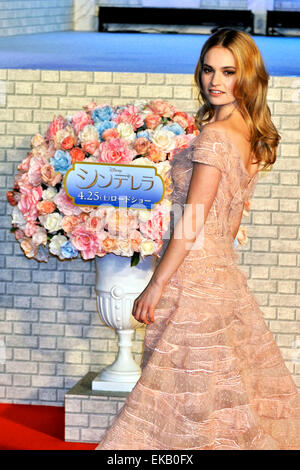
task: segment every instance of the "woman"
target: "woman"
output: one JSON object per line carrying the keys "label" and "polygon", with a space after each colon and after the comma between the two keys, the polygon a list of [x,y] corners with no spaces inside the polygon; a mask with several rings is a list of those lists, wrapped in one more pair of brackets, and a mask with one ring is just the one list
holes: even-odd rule
{"label": "woman", "polygon": [[121,411],[105,434],[97,449],[187,449],[191,450],[226,449],[300,449],[300,398],[294,383],[254,296],[248,288],[247,279],[237,265],[238,255],[234,252],[233,243],[241,221],[244,204],[254,192],[260,168],[267,169],[275,162],[279,136],[272,122],[266,100],[268,77],[260,54],[252,38],[244,32],[223,28],[211,36],[204,45],[195,72],[195,80],[204,103],[196,116],[200,132],[188,149],[175,155],[172,161],[172,177],[174,184],[174,202],[185,210],[176,225],[166,250],[147,287],[134,302],[133,314],[137,320],[147,325],[142,362],[142,375],[128,397]]}

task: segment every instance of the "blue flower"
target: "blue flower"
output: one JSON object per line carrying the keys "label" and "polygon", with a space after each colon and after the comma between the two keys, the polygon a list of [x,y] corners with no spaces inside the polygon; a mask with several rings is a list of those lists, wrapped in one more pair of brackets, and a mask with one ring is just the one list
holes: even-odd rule
{"label": "blue flower", "polygon": [[106,106],[102,108],[96,108],[92,113],[92,118],[96,124],[97,121],[98,122],[105,121],[109,121],[114,117],[114,113],[113,109],[109,106]]}
{"label": "blue flower", "polygon": [[136,137],[138,138],[143,137],[150,141],[151,140],[149,132],[146,130],[142,131],[137,132]]}
{"label": "blue flower", "polygon": [[168,125],[163,128],[166,129],[173,132],[173,133],[177,135],[182,134],[185,132],[183,128],[177,123],[174,122],[174,123]]}
{"label": "blue flower", "polygon": [[64,258],[70,259],[73,258],[77,257],[78,253],[78,250],[74,247],[70,241],[66,241],[65,243],[61,245],[60,250],[60,255]]}
{"label": "blue flower", "polygon": [[71,168],[72,164],[72,160],[70,155],[68,151],[57,150],[55,153],[54,157],[50,157],[50,161],[55,170],[56,171],[65,174],[69,168]]}
{"label": "blue flower", "polygon": [[113,121],[100,121],[95,123],[95,126],[98,132],[99,136],[100,139],[103,140],[102,137],[103,132],[107,129],[113,128],[117,127],[117,124]]}

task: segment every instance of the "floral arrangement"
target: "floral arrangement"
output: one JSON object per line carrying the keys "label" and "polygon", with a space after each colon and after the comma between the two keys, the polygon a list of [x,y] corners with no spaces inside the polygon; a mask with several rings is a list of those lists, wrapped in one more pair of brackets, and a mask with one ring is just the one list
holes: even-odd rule
{"label": "floral arrangement", "polygon": [[[37,134],[31,138],[31,149],[18,167],[13,189],[7,193],[7,198],[12,207],[12,230],[26,257],[47,262],[50,254],[62,260],[67,260],[81,256],[85,261],[109,253],[132,257],[131,264],[137,264],[140,256],[153,255],[157,256],[162,246],[162,237],[169,225],[171,201],[169,197],[172,192],[169,174],[170,161],[177,150],[187,147],[198,132],[195,126],[194,118],[162,100],[155,100],[148,102],[142,101],[122,106],[98,105],[93,102],[83,108],[84,110],[68,116],[55,116],[48,128],[45,136]],[[76,206],[65,192],[63,183],[65,174],[75,162],[98,162],[155,166],[164,183],[165,189],[164,199],[151,211],[140,209],[120,208],[100,206]]]}

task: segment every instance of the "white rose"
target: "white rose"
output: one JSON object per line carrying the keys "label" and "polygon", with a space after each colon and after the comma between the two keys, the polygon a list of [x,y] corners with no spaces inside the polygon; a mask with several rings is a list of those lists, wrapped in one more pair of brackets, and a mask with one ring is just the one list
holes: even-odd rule
{"label": "white rose", "polygon": [[61,235],[55,235],[51,240],[50,244],[49,245],[49,249],[50,253],[55,254],[53,255],[59,256],[61,247],[67,240],[67,239],[65,236]]}
{"label": "white rose", "polygon": [[120,138],[122,138],[128,141],[128,142],[132,142],[135,140],[136,136],[136,135],[131,124],[127,123],[120,123],[117,127],[117,131],[119,132]]}
{"label": "white rose", "polygon": [[58,213],[52,213],[40,218],[42,224],[49,233],[52,233],[57,231],[61,229],[62,227],[62,216]]}
{"label": "white rose", "polygon": [[90,124],[88,125],[86,125],[79,133],[79,138],[81,142],[90,142],[99,141],[99,134],[95,126]]}
{"label": "white rose", "polygon": [[162,176],[163,180],[168,176],[168,172],[170,171],[171,167],[171,165],[169,161],[167,160],[160,162],[156,165],[157,171],[160,176]]}
{"label": "white rose", "polygon": [[42,195],[43,200],[52,201],[53,201],[57,193],[57,192],[56,188],[52,187],[47,188],[49,189],[43,190]]}
{"label": "white rose", "polygon": [[12,211],[12,224],[15,224],[19,226],[26,224],[26,221],[22,214],[22,213],[18,207],[19,206],[14,206],[13,210]]}
{"label": "white rose", "polygon": [[133,103],[135,107],[139,108],[140,111],[143,111],[143,113],[148,114],[148,113],[152,113],[153,112],[149,109],[145,109],[145,107],[147,103],[147,101],[145,100],[137,100]]}
{"label": "white rose", "polygon": [[139,222],[147,222],[151,217],[151,211],[150,211],[146,209],[139,209],[138,214],[138,218]]}
{"label": "white rose", "polygon": [[155,252],[156,248],[155,242],[149,239],[143,239],[140,246],[140,252],[142,256],[152,255]]}
{"label": "white rose", "polygon": [[131,165],[142,166],[152,166],[156,167],[158,165],[147,158],[145,157],[140,157],[134,160],[130,163]]}
{"label": "white rose", "polygon": [[165,198],[161,201],[160,205],[163,207],[164,207],[170,211],[172,206],[172,200],[170,200],[166,198]]}
{"label": "white rose", "polygon": [[165,152],[169,152],[174,148],[175,144],[175,134],[172,132],[159,126],[155,130],[153,134],[152,139],[153,143],[159,147]]}

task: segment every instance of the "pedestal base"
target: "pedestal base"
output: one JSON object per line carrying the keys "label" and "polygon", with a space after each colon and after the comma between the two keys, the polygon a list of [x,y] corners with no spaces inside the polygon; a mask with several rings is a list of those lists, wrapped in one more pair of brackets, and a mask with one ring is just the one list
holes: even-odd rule
{"label": "pedestal base", "polygon": [[130,392],[133,388],[135,386],[136,382],[117,382],[107,381],[101,380],[98,375],[92,382],[92,390],[95,391],[104,391],[125,392]]}
{"label": "pedestal base", "polygon": [[105,431],[111,424],[114,418],[120,411],[129,393],[128,391],[92,390],[92,382],[97,376],[98,372],[88,372],[65,396],[65,442],[80,442],[99,443]]}

